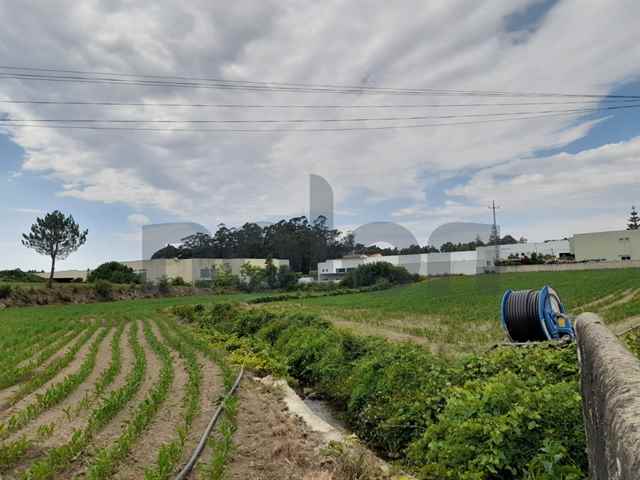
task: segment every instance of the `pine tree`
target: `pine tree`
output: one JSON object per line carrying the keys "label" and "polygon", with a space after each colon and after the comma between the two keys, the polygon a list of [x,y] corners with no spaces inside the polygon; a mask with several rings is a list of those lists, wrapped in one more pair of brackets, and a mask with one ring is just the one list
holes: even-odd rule
{"label": "pine tree", "polygon": [[73,215],[66,216],[61,212],[57,210],[48,214],[43,218],[37,218],[28,234],[23,234],[23,245],[51,258],[51,266],[48,287],[51,288],[53,278],[57,259],[64,260],[70,254],[79,249],[86,241],[88,230],[81,231],[79,226],[74,220]]}
{"label": "pine tree", "polygon": [[632,206],[631,212],[628,221],[628,225],[627,230],[639,230],[640,228],[640,217],[635,207],[636,206]]}

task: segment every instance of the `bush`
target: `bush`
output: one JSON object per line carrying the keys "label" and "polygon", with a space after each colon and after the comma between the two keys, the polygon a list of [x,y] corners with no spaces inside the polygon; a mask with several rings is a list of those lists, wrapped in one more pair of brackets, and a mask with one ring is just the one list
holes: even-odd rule
{"label": "bush", "polygon": [[25,272],[20,269],[14,269],[12,270],[6,270],[0,271],[0,281],[12,282],[29,283],[38,283],[46,281],[45,279],[33,273],[29,272]]}
{"label": "bush", "polygon": [[399,266],[395,266],[387,262],[377,262],[375,263],[360,265],[354,270],[350,272],[341,280],[340,285],[345,287],[354,288],[366,286],[371,286],[379,282],[384,281],[394,285],[410,283],[416,281],[416,277],[408,272],[404,267]]}
{"label": "bush", "polygon": [[294,272],[286,265],[280,265],[277,275],[277,287],[286,290],[296,288],[298,280],[298,275]]}
{"label": "bush", "polygon": [[169,281],[166,276],[162,276],[158,281],[157,286],[158,288],[158,292],[163,295],[167,295],[169,294],[171,290]]}
{"label": "bush", "polygon": [[172,285],[175,286],[186,286],[187,284],[184,279],[180,276],[176,276],[178,277],[173,278],[171,282]]}
{"label": "bush", "polygon": [[134,273],[133,269],[119,262],[112,261],[112,262],[103,263],[89,274],[88,281],[93,283],[99,280],[102,280],[117,284],[140,283],[140,276]]}
{"label": "bush", "polygon": [[113,299],[113,285],[109,282],[105,280],[97,280],[94,285],[94,289],[96,297],[101,300],[107,301]]}
{"label": "bush", "polygon": [[430,426],[419,441],[413,443],[409,450],[409,458],[415,465],[420,466],[420,477],[424,479],[458,479],[523,478],[530,464],[535,465],[540,452],[548,442],[558,443],[567,449],[566,463],[586,469],[585,443],[580,396],[577,381],[540,385],[535,380],[532,384],[507,371],[489,379],[469,382],[462,387],[453,389],[437,422]]}
{"label": "bush", "polygon": [[12,290],[12,286],[10,285],[4,284],[0,284],[0,299],[4,299],[8,298],[11,294]]}
{"label": "bush", "polygon": [[345,411],[345,419],[357,435],[385,457],[399,459],[422,479],[555,479],[576,480],[585,476],[586,460],[575,344],[558,349],[543,345],[527,348],[498,348],[481,355],[474,355],[452,362],[434,356],[417,345],[391,343],[381,339],[360,337],[338,331],[330,323],[312,315],[272,313],[228,304],[216,304],[207,309],[190,312],[211,340],[229,352],[232,361],[245,364],[259,373],[286,374],[302,384],[310,386]]}

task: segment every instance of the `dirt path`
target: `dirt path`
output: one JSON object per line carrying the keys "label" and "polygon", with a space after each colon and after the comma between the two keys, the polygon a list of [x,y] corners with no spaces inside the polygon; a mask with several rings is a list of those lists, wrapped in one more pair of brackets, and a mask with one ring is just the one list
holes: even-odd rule
{"label": "dirt path", "polygon": [[612,301],[621,295],[626,295],[630,293],[633,289],[626,289],[626,290],[614,292],[605,296],[585,304],[579,306],[576,310],[583,312],[590,308],[601,309],[605,305]]}
{"label": "dirt path", "polygon": [[607,310],[613,307],[631,302],[634,298],[640,291],[640,290],[630,290],[623,292],[622,296],[618,298],[618,300],[608,303],[598,310]]}
{"label": "dirt path", "polygon": [[613,333],[617,335],[621,335],[627,331],[636,328],[640,327],[640,316],[633,316],[635,317],[630,317],[622,321],[609,325],[609,327],[613,332]]}
{"label": "dirt path", "polygon": [[4,421],[15,413],[31,404],[37,396],[46,392],[48,388],[63,380],[67,375],[75,373],[80,367],[90,350],[92,343],[103,327],[97,329],[93,334],[82,346],[68,365],[57,373],[54,377],[43,385],[20,400],[15,404],[5,409],[0,415],[0,422]]}
{"label": "dirt path", "polygon": [[83,383],[65,399],[61,403],[50,409],[44,412],[22,430],[14,434],[9,440],[16,439],[20,436],[24,435],[28,438],[34,437],[37,433],[39,427],[45,425],[55,425],[52,436],[68,440],[68,438],[74,428],[82,425],[82,421],[76,413],[75,409],[85,396],[89,396],[93,392],[95,384],[103,372],[109,368],[111,355],[111,340],[115,332],[115,328],[111,328],[106,337],[102,341],[97,352],[95,367],[84,383]]}
{"label": "dirt path", "polygon": [[[321,458],[318,453],[322,443],[318,436],[309,431],[299,419],[288,415],[286,407],[274,390],[259,384],[247,378],[243,381],[238,390],[239,403],[236,417],[238,428],[233,437],[234,450],[228,469],[227,478],[235,480],[253,479],[260,480],[301,479],[320,472],[322,468]],[[202,460],[209,461],[210,457]]]}
{"label": "dirt path", "polygon": [[[183,425],[184,414],[183,401],[188,380],[188,375],[185,364],[177,352],[172,350],[171,352],[174,368],[174,379],[166,399],[153,419],[147,430],[138,440],[126,460],[119,468],[114,478],[119,480],[140,479],[144,478],[145,468],[155,465],[158,453],[163,444],[168,443],[176,438],[178,428]],[[152,332],[161,342],[163,338],[155,322],[151,322]],[[168,344],[163,342],[167,347],[171,348]]]}
{"label": "dirt path", "polygon": [[[360,446],[343,444],[344,448],[340,451],[328,452],[322,434],[311,430],[300,418],[289,411],[282,398],[282,392],[276,388],[267,386],[246,376],[238,391],[239,400],[236,421],[238,427],[233,437],[233,450],[224,478],[235,480],[279,480],[283,479],[300,480],[346,480],[361,479],[376,480],[391,479],[390,475],[381,468],[381,462]],[[205,476],[197,476],[199,480],[204,480]],[[210,457],[202,460],[209,461]]]}
{"label": "dirt path", "polygon": [[[220,399],[224,392],[224,386],[221,372],[218,366],[200,354],[198,354],[202,375],[200,390],[200,413],[195,417],[190,431],[185,442],[184,452],[181,459],[180,466],[185,465],[200,439],[216,409]],[[211,454],[210,448],[205,448],[201,458],[210,458]]]}
{"label": "dirt path", "polygon": [[332,320],[333,324],[340,328],[351,330],[360,335],[371,336],[379,336],[390,340],[399,342],[404,341],[408,341],[422,345],[430,345],[431,343],[427,338],[400,332],[392,329],[346,320]]}

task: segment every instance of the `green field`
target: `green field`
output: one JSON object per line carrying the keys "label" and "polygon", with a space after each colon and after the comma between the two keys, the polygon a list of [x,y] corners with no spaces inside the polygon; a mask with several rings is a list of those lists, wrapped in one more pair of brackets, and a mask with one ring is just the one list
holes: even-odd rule
{"label": "green field", "polygon": [[[459,358],[461,353],[481,353],[504,338],[499,321],[500,299],[505,289],[539,288],[548,283],[556,288],[570,312],[597,311],[610,323],[623,325],[640,314],[640,273],[639,269],[557,273],[538,273],[440,278],[380,291],[292,300],[242,307],[248,312],[255,312],[260,322],[272,322],[275,336],[282,317],[264,316],[263,312],[274,311],[297,314],[299,336],[268,348],[242,330],[247,323],[237,323],[239,330],[226,337],[213,332],[208,340],[176,322],[169,309],[180,305],[242,303],[266,294],[228,294],[0,309],[0,473],[1,478],[68,478],[78,475],[93,479],[108,478],[118,471],[119,478],[170,478],[196,440],[191,424],[198,422],[205,407],[203,393],[215,389],[214,400],[234,378],[228,362],[253,360],[257,370],[286,372],[295,366],[300,351],[331,353],[329,364],[311,362],[312,376],[305,381],[327,382],[325,390],[347,404],[354,379],[345,363],[351,353],[361,355],[362,368],[375,368],[363,354],[402,359],[407,354],[408,367],[416,362],[428,364],[445,384],[450,378],[466,389],[475,382],[475,370],[448,368],[448,360],[430,355],[419,347],[383,347],[376,343],[355,344],[348,335],[317,326],[305,333],[305,313],[316,314],[356,333],[413,341],[436,353]],[[532,375],[553,390],[557,380],[573,393],[576,387],[573,352],[561,353],[568,370],[550,383],[544,369],[530,371],[521,357],[526,352],[504,349],[508,352],[461,360],[487,377],[476,388],[496,388],[504,381],[512,382],[518,394],[536,403],[535,385],[523,384]],[[384,425],[375,426],[379,414],[363,405],[361,411],[371,415],[371,425],[354,423],[363,438],[375,431],[369,442],[386,452],[405,456],[392,445],[421,445],[418,435],[410,429],[401,436],[389,436]],[[181,413],[173,418],[171,438],[163,440],[153,431],[160,424],[153,421],[169,405],[178,405]],[[429,416],[441,411],[455,417],[455,404],[442,411],[445,399],[438,395],[430,399]],[[388,422],[416,422],[409,411],[416,406],[407,404],[407,409],[393,413]],[[208,362],[221,374],[218,384],[199,369]],[[458,462],[434,451],[428,459],[436,463]],[[543,361],[556,362],[553,352],[531,352]],[[504,368],[511,369],[518,364],[517,377],[496,377]],[[427,388],[432,374],[424,370],[417,389]],[[154,449],[153,460],[142,460],[141,446]],[[405,386],[405,377],[396,377],[391,363],[389,377]],[[329,375],[344,378],[338,392]],[[343,342],[344,352],[336,354],[333,341]],[[420,420],[425,433],[431,421],[427,415]],[[420,449],[412,454],[420,463],[425,461]],[[218,465],[225,460],[214,457],[203,461]],[[222,317],[211,316],[212,321],[225,325]],[[440,387],[431,385],[425,392],[439,392]],[[305,380],[306,370],[292,377]],[[400,406],[407,399],[398,398],[392,401]],[[488,374],[484,362],[495,365]],[[426,434],[440,436],[435,427]],[[450,395],[469,395],[456,389]],[[302,365],[314,357],[299,358]],[[385,413],[388,403],[382,403],[380,412]],[[491,406],[485,414],[493,419]]]}
{"label": "green field", "polygon": [[[437,278],[414,284],[381,291],[349,295],[331,296],[290,301],[268,307],[277,310],[302,310],[317,314],[360,333],[371,333],[399,339],[405,338],[432,344],[437,351],[459,350],[466,351],[486,348],[490,344],[504,340],[504,336],[500,326],[500,302],[505,289],[538,289],[548,284],[556,289],[569,313],[577,314],[584,310],[602,312],[605,319],[614,322],[640,313],[640,298],[635,298],[628,303],[605,310],[601,310],[624,292],[640,289],[640,269],[623,269],[570,272],[547,272]],[[589,304],[600,299],[605,300],[591,308]]]}

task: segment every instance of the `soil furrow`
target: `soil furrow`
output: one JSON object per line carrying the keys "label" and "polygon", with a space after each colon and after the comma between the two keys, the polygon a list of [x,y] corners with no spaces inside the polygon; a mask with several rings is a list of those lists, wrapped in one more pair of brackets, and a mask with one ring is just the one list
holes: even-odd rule
{"label": "soil furrow", "polygon": [[90,351],[92,342],[99,333],[101,329],[96,329],[91,336],[80,348],[74,357],[68,365],[57,372],[55,376],[35,390],[27,395],[5,410],[0,415],[0,421],[4,421],[30,404],[39,395],[47,391],[50,387],[63,380],[67,376],[77,371]]}
{"label": "soil furrow", "polygon": [[[46,368],[46,367],[65,354],[69,347],[81,335],[84,330],[73,333],[65,334],[64,339],[60,341],[60,349],[56,352],[44,360],[41,364],[36,366],[25,378],[13,385],[0,391],[0,410],[9,403],[9,402],[20,389],[24,383],[35,376]],[[30,362],[35,360],[31,358],[26,360],[21,363],[20,367],[26,366]]]}
{"label": "soil furrow", "polygon": [[[191,429],[186,438],[184,449],[180,464],[180,468],[187,462],[197,444],[216,410],[220,400],[224,393],[224,388],[222,374],[220,368],[214,363],[198,352],[198,357],[201,368],[202,375],[200,395],[200,413],[194,418]],[[205,462],[210,458],[212,453],[208,445],[200,458]]]}
{"label": "soil furrow", "polygon": [[[175,350],[171,350],[174,367],[174,379],[168,395],[147,430],[137,442],[135,446],[129,454],[126,461],[120,466],[115,476],[116,479],[124,480],[144,477],[145,468],[153,466],[156,462],[159,450],[163,444],[171,442],[175,437],[178,430],[183,425],[184,413],[184,399],[188,377],[186,366],[184,361]],[[151,327],[156,338],[162,341],[163,338],[155,322],[151,322]],[[163,342],[170,350],[171,348],[167,343]]]}
{"label": "soil furrow", "polygon": [[[147,364],[144,379],[139,389],[135,395],[127,404],[111,421],[106,427],[96,434],[92,441],[91,447],[85,455],[89,460],[83,461],[84,465],[79,466],[74,469],[73,473],[67,472],[62,476],[58,477],[66,479],[75,477],[82,478],[86,470],[86,466],[90,463],[90,459],[101,449],[110,445],[121,435],[123,430],[131,419],[133,413],[139,403],[145,400],[153,386],[157,382],[162,365],[162,361],[153,351],[142,331],[142,326],[140,322],[132,322],[132,327],[138,328],[138,338],[141,346],[144,350]],[[130,365],[134,362],[132,352],[128,348],[123,351],[123,361]]]}
{"label": "soil furrow", "polygon": [[38,418],[22,430],[14,435],[14,440],[23,435],[30,439],[36,435],[41,425],[54,425],[53,432],[46,443],[61,444],[68,440],[74,429],[82,426],[83,421],[76,411],[78,404],[92,393],[97,380],[104,371],[109,368],[111,352],[111,340],[116,331],[113,327],[100,345],[96,359],[96,366],[84,382],[64,400],[58,405],[41,414]]}

